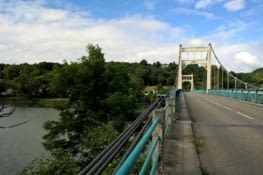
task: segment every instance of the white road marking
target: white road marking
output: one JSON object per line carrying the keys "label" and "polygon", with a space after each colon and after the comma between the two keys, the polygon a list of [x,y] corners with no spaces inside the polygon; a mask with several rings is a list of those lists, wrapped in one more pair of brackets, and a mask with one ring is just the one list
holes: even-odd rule
{"label": "white road marking", "polygon": [[222,105],[217,102],[214,102],[215,105],[220,106]]}
{"label": "white road marking", "polygon": [[252,120],[253,118],[248,115],[245,114],[237,111],[236,113],[235,111],[235,113],[248,119]]}
{"label": "white road marking", "polygon": [[[221,107],[227,110],[232,111],[233,111],[233,109],[227,106],[221,104],[217,102],[215,102],[209,99],[205,98],[205,100],[216,105]],[[251,120],[254,118],[246,114],[236,111],[235,113],[241,116]]]}
{"label": "white road marking", "polygon": [[220,105],[225,109],[226,109],[230,111],[232,111],[232,108],[228,107],[224,105]]}

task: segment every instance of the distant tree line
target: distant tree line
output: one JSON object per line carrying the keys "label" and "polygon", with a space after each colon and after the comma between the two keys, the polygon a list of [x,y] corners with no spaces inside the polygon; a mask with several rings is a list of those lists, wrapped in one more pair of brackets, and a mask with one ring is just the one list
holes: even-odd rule
{"label": "distant tree line", "polygon": [[[67,97],[68,93],[63,84],[58,82],[58,76],[70,67],[75,67],[77,68],[80,63],[72,63],[64,62],[64,64],[48,62],[39,62],[41,63],[31,64],[26,63],[22,64],[0,64],[0,95],[12,96],[16,96],[30,98],[57,97]],[[146,86],[170,86],[174,85],[177,73],[177,69],[178,65],[174,63],[162,64],[158,61],[152,64],[148,63],[145,59],[138,63],[112,62],[105,62],[106,67],[122,67],[133,79],[142,90]],[[197,65],[188,65],[183,71],[184,74],[194,74],[194,83],[196,89],[206,89],[206,69]],[[263,68],[260,68],[250,73],[240,73],[230,72],[235,76],[244,81],[255,85],[256,86],[262,87],[263,81]],[[185,83],[184,86],[185,89],[190,89],[190,84]],[[233,79],[230,82],[230,88],[233,88],[234,84]],[[224,84],[227,84],[227,79],[225,74]],[[72,79],[74,79],[74,75],[69,73]],[[212,77],[213,79],[217,77]]]}
{"label": "distant tree line", "polygon": [[[69,95],[64,85],[64,82],[58,82],[58,77],[65,72],[70,71],[66,76],[71,77],[70,81],[75,79],[74,71],[80,67],[81,63],[72,63],[64,62],[63,64],[48,62],[40,62],[42,63],[32,64],[25,63],[23,64],[0,64],[0,91],[2,95],[4,94],[8,96],[16,96],[32,98],[53,97],[66,97]],[[162,66],[160,62],[150,64],[145,60],[143,60],[139,63],[111,62],[105,62],[105,66],[109,69],[116,67],[115,68],[123,70],[128,73],[128,74],[142,90],[146,86],[150,86],[161,85],[163,86],[168,85],[170,86],[174,84],[177,71],[177,66],[175,63],[171,63],[168,65]],[[111,76],[117,76],[116,74]]]}

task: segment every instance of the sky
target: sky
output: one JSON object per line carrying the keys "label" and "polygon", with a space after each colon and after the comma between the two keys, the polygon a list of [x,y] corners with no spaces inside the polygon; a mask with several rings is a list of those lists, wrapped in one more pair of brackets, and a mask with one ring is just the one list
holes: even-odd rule
{"label": "sky", "polygon": [[179,43],[184,47],[207,46],[210,42],[221,63],[230,71],[241,72],[248,72],[263,66],[263,0],[257,0],[34,0],[0,0],[0,63],[16,64],[25,63],[36,63],[44,61],[57,62],[61,63],[65,60],[69,62],[76,61],[82,56],[87,55],[86,44],[98,44],[105,56],[106,61],[140,62],[144,58],[150,63],[158,61],[162,63],[178,62]]}

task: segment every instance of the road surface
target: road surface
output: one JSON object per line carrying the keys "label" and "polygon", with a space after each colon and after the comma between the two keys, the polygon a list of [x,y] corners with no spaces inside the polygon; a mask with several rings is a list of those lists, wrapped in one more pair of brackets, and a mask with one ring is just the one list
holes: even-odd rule
{"label": "road surface", "polygon": [[190,116],[194,123],[194,127],[198,139],[199,137],[204,143],[200,156],[200,160],[203,166],[207,166],[208,172],[212,175],[263,175],[263,106],[257,106],[221,97],[190,93],[185,93],[185,96]]}

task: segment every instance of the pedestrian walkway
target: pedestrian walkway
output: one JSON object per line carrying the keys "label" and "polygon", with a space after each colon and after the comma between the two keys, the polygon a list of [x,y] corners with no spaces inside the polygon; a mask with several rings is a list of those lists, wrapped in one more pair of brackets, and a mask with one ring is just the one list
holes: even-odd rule
{"label": "pedestrian walkway", "polygon": [[191,121],[188,114],[187,108],[184,97],[184,95],[182,92],[181,99],[180,110],[177,114],[177,119],[173,121],[171,129],[169,133],[165,142],[164,158],[165,174],[168,175],[177,175],[175,174],[184,175],[201,175],[201,172],[199,168],[199,161],[194,147],[193,140],[193,134],[191,125]]}

